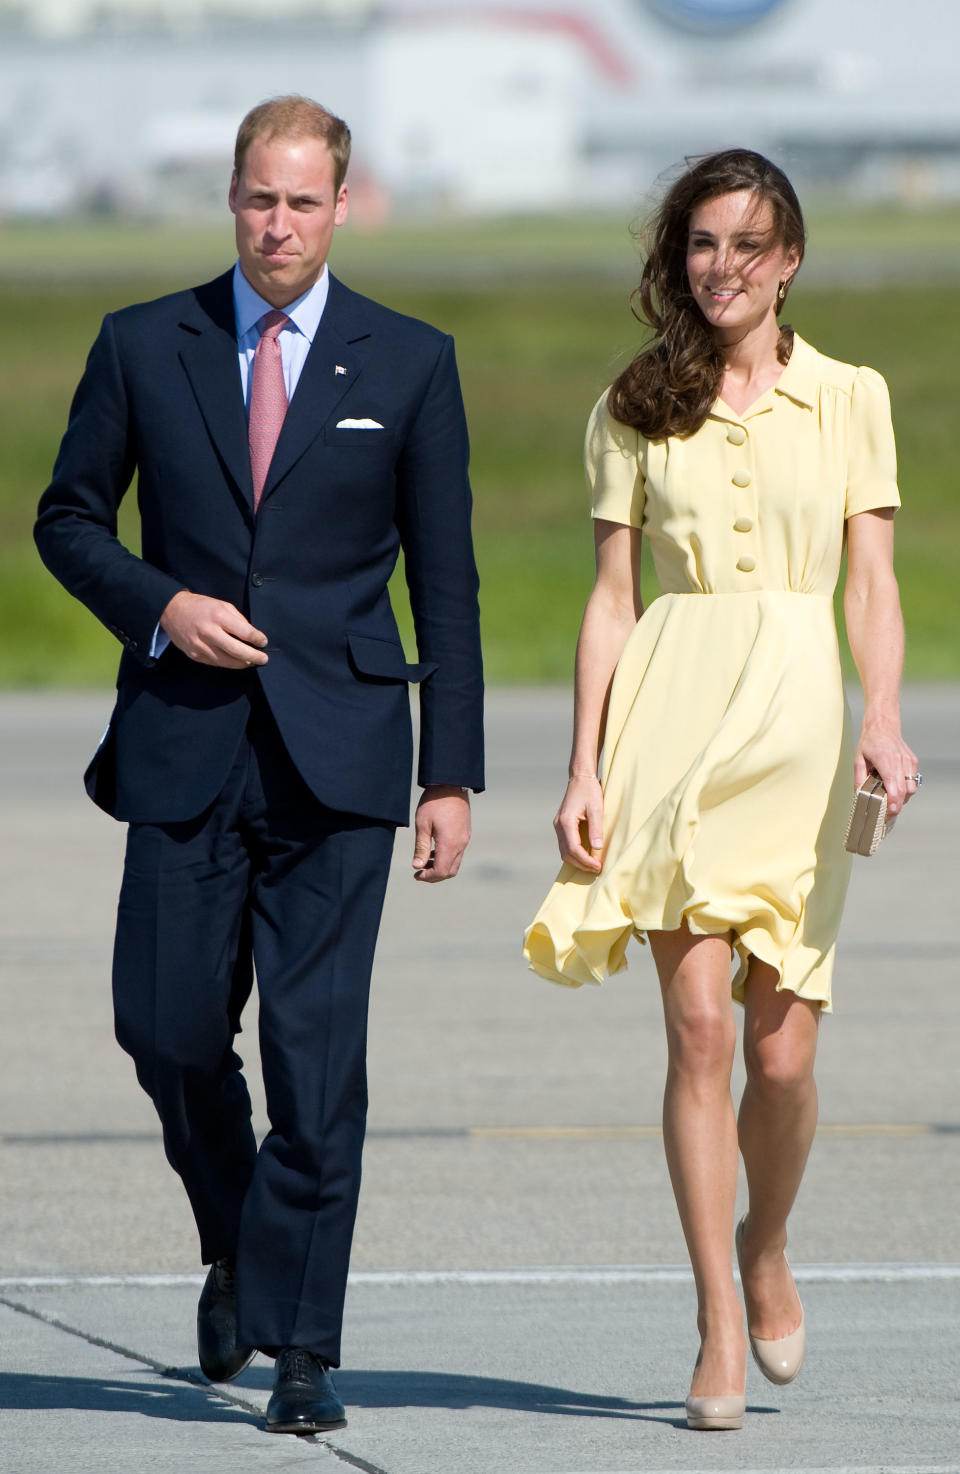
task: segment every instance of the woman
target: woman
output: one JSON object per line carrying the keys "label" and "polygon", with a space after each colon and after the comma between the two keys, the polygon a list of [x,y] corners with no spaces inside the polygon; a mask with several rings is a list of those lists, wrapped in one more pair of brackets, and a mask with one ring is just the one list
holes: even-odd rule
{"label": "woman", "polygon": [[[564,867],[526,936],[526,953],[535,972],[575,986],[621,969],[630,936],[647,935],[660,982],[669,1050],[662,1122],[667,1160],[696,1283],[701,1346],[686,1404],[687,1423],[698,1430],[742,1426],[747,1342],[731,1264],[738,1147],[744,1162],[750,1205],[736,1235],[750,1346],[763,1373],[777,1384],[793,1380],[804,1357],[804,1315],[784,1253],[787,1222],[812,1141],[818,1111],[813,1069],[820,1012],[829,1008],[834,946],[850,869],[843,839],[854,790],[874,768],[885,784],[891,818],[917,789],[917,759],[900,734],[899,694],[904,634],[892,561],[893,511],[899,505],[888,395],[878,373],[827,359],[777,321],[804,252],[804,220],[784,173],[757,153],[733,149],[696,161],[668,191],[656,220],[638,295],[655,336],[595,406],[586,434],[586,467],[592,494],[597,572],[577,643],[573,746],[568,787],[555,822]],[[846,540],[845,624],[864,690],[865,715],[857,742],[849,733],[831,601]],[[745,1005],[746,1088],[736,1117],[729,1088],[736,1033],[729,975],[736,956],[732,995]],[[642,535],[650,541],[662,594],[644,613],[638,586]]]}

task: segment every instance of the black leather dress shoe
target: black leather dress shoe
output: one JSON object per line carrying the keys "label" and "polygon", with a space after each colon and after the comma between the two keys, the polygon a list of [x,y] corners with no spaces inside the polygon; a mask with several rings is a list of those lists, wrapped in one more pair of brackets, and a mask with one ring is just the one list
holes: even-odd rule
{"label": "black leather dress shoe", "polygon": [[218,1259],[211,1266],[198,1303],[197,1324],[198,1353],[201,1370],[213,1382],[231,1381],[252,1361],[257,1349],[237,1344],[235,1267],[231,1259]]}
{"label": "black leather dress shoe", "polygon": [[284,1347],[277,1354],[274,1389],[266,1411],[266,1430],[279,1433],[305,1434],[325,1431],[346,1426],[345,1410],[335,1390],[327,1367],[322,1359],[304,1348]]}

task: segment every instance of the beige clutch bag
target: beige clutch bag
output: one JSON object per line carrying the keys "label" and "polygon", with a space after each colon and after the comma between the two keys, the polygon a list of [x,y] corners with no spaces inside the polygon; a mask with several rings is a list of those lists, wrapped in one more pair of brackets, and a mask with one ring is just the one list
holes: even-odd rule
{"label": "beige clutch bag", "polygon": [[868,857],[874,854],[883,838],[893,826],[894,820],[887,821],[887,795],[882,781],[878,775],[870,774],[855,794],[853,807],[845,838],[846,851]]}

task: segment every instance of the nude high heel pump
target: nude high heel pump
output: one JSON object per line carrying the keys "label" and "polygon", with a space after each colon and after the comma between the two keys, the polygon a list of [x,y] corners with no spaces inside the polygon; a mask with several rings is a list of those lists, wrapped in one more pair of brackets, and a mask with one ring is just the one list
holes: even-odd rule
{"label": "nude high heel pump", "polygon": [[[802,1304],[800,1325],[787,1336],[773,1340],[756,1337],[748,1330],[749,1343],[754,1360],[765,1378],[777,1385],[785,1385],[793,1381],[801,1369],[805,1354],[805,1319]],[[742,1243],[745,1218],[741,1218],[736,1228],[735,1241],[738,1263],[741,1269],[742,1283]]]}
{"label": "nude high heel pump", "polygon": [[742,1428],[745,1412],[745,1394],[729,1394],[717,1396],[691,1396],[686,1399],[685,1406],[687,1424],[690,1429],[702,1431],[723,1430],[734,1430]]}

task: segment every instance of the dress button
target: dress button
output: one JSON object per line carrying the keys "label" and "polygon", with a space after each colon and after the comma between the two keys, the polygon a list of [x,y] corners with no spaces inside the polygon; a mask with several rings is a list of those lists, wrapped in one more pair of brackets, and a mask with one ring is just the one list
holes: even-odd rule
{"label": "dress button", "polygon": [[741,426],[732,424],[728,426],[727,436],[728,442],[734,445],[741,445],[746,441],[747,435],[745,429]]}
{"label": "dress button", "polygon": [[262,586],[264,582],[264,576],[255,571],[251,576],[251,582],[253,586],[258,588]]}
{"label": "dress button", "polygon": [[753,572],[756,567],[756,559],[750,555],[745,555],[738,559],[736,566],[738,570],[747,573]]}
{"label": "dress button", "polygon": [[739,516],[734,523],[734,530],[740,533],[746,533],[751,531],[753,527],[753,519],[747,516]]}
{"label": "dress button", "polygon": [[744,469],[739,469],[733,473],[732,479],[732,483],[739,488],[744,488],[750,485],[752,480],[750,472]]}

